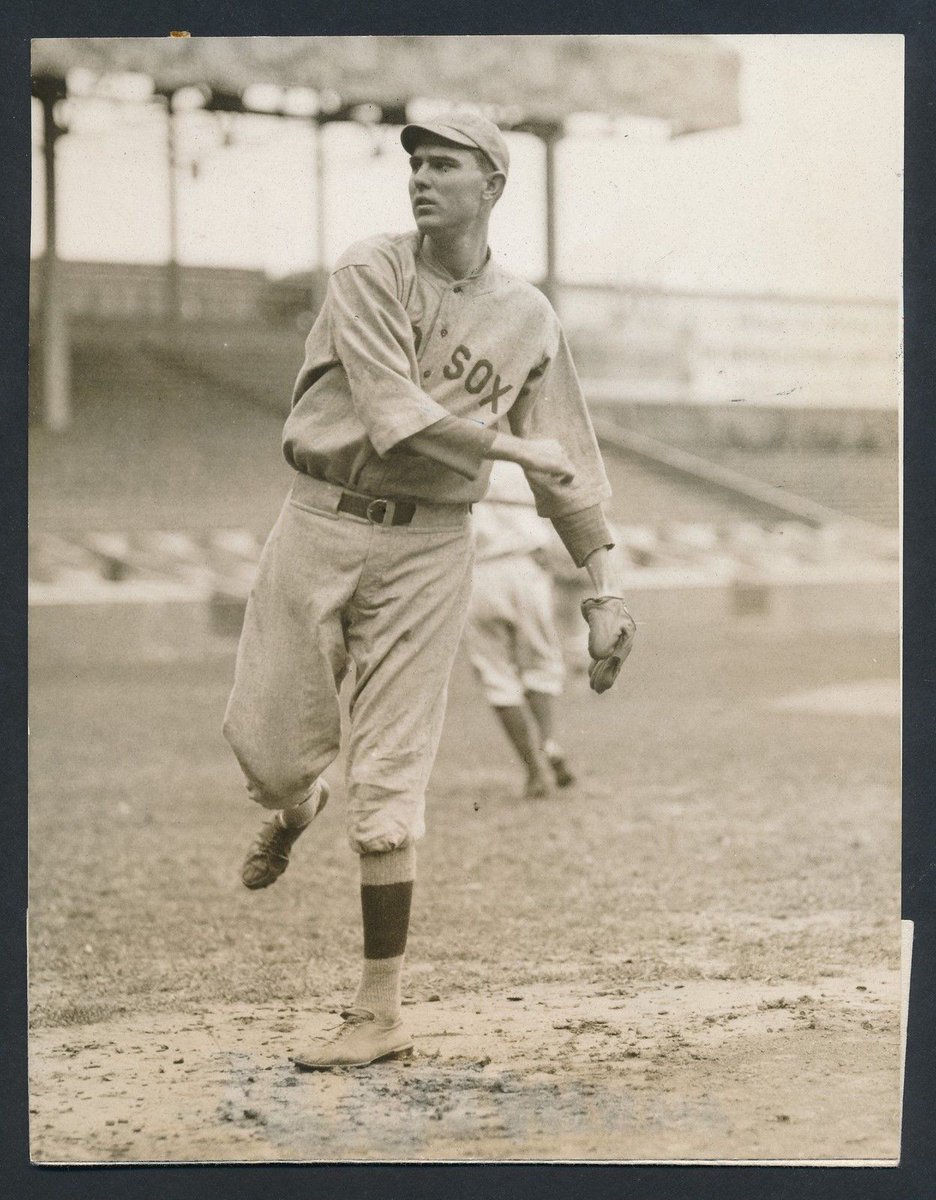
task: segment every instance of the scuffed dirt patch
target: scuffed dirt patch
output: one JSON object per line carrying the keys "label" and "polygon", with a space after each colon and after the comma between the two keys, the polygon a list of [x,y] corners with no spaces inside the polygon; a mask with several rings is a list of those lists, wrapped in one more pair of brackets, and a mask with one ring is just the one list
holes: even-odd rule
{"label": "scuffed dirt patch", "polygon": [[564,983],[535,984],[497,995],[452,997],[407,1006],[404,1013],[417,1042],[414,1058],[325,1075],[295,1072],[288,1056],[337,1023],[337,1015],[297,1004],[203,1006],[193,1013],[127,1016],[85,1027],[37,1029],[31,1039],[31,1139],[33,1160],[45,1163],[105,1162],[411,1160],[892,1160],[898,1155],[899,974],[881,969],[781,985],[715,980],[601,990]]}

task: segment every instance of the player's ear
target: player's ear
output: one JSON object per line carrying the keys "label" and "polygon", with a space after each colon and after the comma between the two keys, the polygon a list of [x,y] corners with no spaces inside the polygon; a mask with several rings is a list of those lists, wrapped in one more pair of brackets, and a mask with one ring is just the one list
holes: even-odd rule
{"label": "player's ear", "polygon": [[484,199],[488,200],[493,204],[497,202],[503,193],[506,183],[506,177],[502,172],[494,171],[487,176],[482,194]]}

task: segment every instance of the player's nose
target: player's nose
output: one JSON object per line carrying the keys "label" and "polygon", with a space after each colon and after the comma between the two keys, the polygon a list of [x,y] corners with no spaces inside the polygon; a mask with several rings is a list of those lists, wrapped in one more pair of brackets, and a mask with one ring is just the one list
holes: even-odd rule
{"label": "player's nose", "polygon": [[411,173],[411,179],[414,185],[420,189],[425,189],[428,185],[428,177],[427,179],[428,169],[427,164],[422,163]]}

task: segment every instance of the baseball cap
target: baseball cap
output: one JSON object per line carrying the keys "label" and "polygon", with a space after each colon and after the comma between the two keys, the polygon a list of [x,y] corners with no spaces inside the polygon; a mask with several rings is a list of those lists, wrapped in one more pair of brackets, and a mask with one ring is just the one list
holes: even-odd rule
{"label": "baseball cap", "polygon": [[494,123],[481,116],[470,113],[454,113],[441,117],[435,121],[418,124],[409,124],[402,129],[400,139],[405,151],[412,153],[421,134],[429,134],[455,144],[481,150],[490,160],[497,171],[507,175],[509,166],[509,152],[503,135]]}

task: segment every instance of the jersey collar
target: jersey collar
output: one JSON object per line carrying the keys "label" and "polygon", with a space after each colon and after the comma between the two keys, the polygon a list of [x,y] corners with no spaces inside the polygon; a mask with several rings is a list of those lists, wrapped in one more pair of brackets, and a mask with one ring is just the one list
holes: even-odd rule
{"label": "jersey collar", "polygon": [[430,274],[449,287],[470,287],[474,290],[487,290],[494,266],[490,248],[488,247],[485,259],[480,268],[471,274],[460,279],[454,277],[433,258],[424,243],[424,236],[420,234],[417,241],[417,257],[419,262]]}

